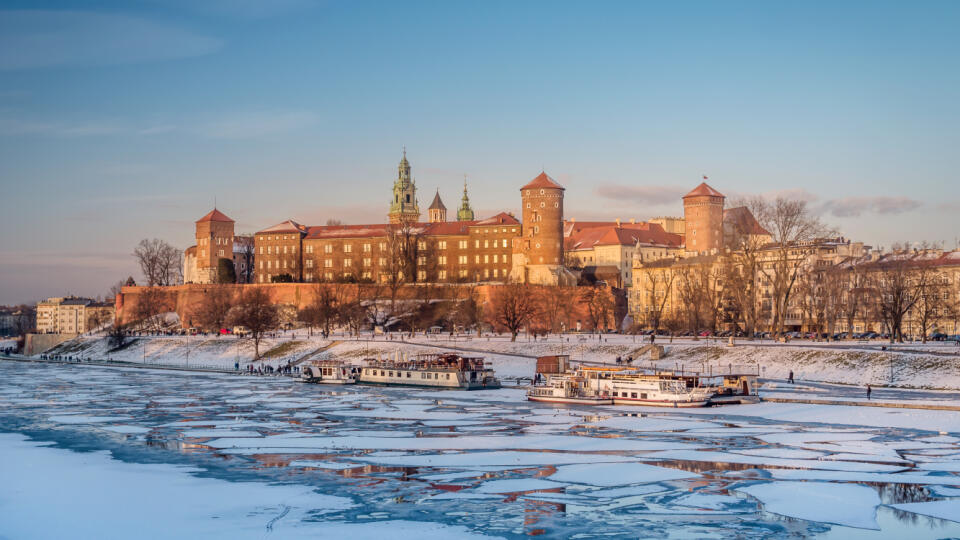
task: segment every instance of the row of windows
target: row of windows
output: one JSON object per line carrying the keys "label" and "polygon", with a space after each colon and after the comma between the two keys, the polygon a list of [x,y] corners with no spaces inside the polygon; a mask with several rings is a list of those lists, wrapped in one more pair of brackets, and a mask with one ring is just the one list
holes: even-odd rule
{"label": "row of windows", "polygon": [[[482,276],[484,279],[495,278],[506,278],[510,273],[505,267],[504,269],[484,269]],[[337,276],[348,279],[354,276],[352,272],[335,273],[331,272],[325,272],[316,276],[328,281],[333,281]],[[437,276],[438,280],[443,281],[447,280],[452,275],[445,270],[439,270]],[[456,275],[461,279],[465,279],[469,278],[469,271],[466,269],[460,269]],[[360,274],[360,278],[366,280],[373,280],[372,272],[368,271],[364,271]],[[417,279],[422,282],[427,281],[427,272],[422,270],[418,272]],[[314,277],[314,273],[305,273],[303,278],[307,281],[313,281]],[[379,278],[385,281],[389,279],[389,274],[385,273],[381,273]],[[477,280],[481,279],[481,273],[477,272],[473,278]],[[259,281],[265,283],[265,276],[260,274]]]}
{"label": "row of windows", "polygon": [[[266,246],[266,254],[281,254],[280,246]],[[282,254],[296,254],[297,250],[296,246],[283,246]],[[262,255],[264,254],[264,246],[261,245],[259,249],[259,254]]]}
{"label": "row of windows", "polygon": [[[261,259],[259,267],[262,271],[264,268],[264,263],[266,263],[266,269],[281,269],[281,261],[277,260],[273,261],[269,260],[265,261]],[[289,261],[289,268],[296,268],[296,261]],[[282,263],[282,268],[287,270],[288,266],[288,261],[284,260]]]}

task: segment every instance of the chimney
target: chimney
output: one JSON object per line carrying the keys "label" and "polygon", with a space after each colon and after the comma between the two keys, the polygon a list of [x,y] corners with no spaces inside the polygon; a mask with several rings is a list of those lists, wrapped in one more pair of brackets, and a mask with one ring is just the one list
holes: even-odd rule
{"label": "chimney", "polygon": [[619,217],[617,218],[616,219],[616,224],[617,228],[620,228],[621,224],[621,221]]}

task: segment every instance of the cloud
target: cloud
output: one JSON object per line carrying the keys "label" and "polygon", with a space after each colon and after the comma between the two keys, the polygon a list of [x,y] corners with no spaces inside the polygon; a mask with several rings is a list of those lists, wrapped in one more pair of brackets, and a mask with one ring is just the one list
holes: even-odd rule
{"label": "cloud", "polygon": [[857,217],[867,212],[885,215],[892,215],[907,212],[923,206],[921,202],[904,196],[891,197],[885,196],[873,196],[871,197],[849,197],[826,201],[822,206],[822,212],[830,214],[835,217]]}
{"label": "cloud", "polygon": [[616,184],[602,184],[594,189],[596,196],[621,202],[642,203],[654,205],[662,205],[678,203],[688,190],[673,186],[627,186]]}
{"label": "cloud", "polygon": [[316,120],[316,115],[308,111],[261,111],[257,112],[238,112],[196,126],[197,133],[210,138],[227,139],[237,139],[252,138],[295,130],[313,124]]}
{"label": "cloud", "polygon": [[197,34],[165,22],[123,15],[69,11],[29,10],[0,11],[0,71],[58,67],[130,64],[199,56],[212,53],[221,48],[222,42],[217,39]]}

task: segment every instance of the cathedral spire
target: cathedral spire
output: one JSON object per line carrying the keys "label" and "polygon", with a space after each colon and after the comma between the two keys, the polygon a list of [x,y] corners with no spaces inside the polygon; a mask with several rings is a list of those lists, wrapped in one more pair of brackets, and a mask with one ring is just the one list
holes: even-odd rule
{"label": "cathedral spire", "polygon": [[464,185],[462,201],[461,205],[457,213],[457,221],[474,221],[474,213],[470,205],[467,188],[467,175],[464,173]]}
{"label": "cathedral spire", "polygon": [[416,198],[416,187],[411,176],[411,168],[406,156],[406,149],[404,145],[403,150],[403,156],[398,166],[398,175],[393,187],[393,195],[388,216],[391,223],[410,222],[415,222],[421,217]]}

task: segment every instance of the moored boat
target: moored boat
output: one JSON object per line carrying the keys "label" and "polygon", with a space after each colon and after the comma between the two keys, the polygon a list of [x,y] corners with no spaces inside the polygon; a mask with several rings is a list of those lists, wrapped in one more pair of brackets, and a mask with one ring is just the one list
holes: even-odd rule
{"label": "moored boat", "polygon": [[453,353],[430,354],[411,357],[400,357],[399,352],[394,359],[366,359],[358,370],[357,382],[369,384],[419,386],[439,388],[471,390],[501,388],[500,381],[495,377],[494,370],[479,357],[466,357]]}
{"label": "moored boat", "polygon": [[305,382],[323,384],[354,384],[356,381],[356,376],[357,368],[343,362],[334,360],[324,360],[301,366],[300,381]]}

